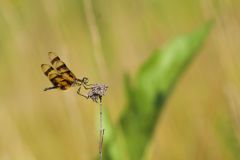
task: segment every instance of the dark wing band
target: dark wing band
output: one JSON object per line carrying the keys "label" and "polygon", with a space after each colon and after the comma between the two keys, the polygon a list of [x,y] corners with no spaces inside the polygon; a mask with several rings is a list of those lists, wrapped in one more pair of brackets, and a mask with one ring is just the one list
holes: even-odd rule
{"label": "dark wing band", "polygon": [[54,86],[58,87],[63,90],[65,90],[71,87],[71,83],[62,77],[62,75],[58,74],[58,72],[54,69],[53,68],[53,67],[47,64],[42,64],[41,66],[42,70],[44,73],[49,79]]}
{"label": "dark wing band", "polygon": [[61,59],[56,55],[52,52],[50,52],[48,53],[50,61],[53,66],[57,71],[58,73],[62,75],[62,77],[71,83],[72,83],[76,80],[76,76],[72,73],[63,61],[61,61]]}

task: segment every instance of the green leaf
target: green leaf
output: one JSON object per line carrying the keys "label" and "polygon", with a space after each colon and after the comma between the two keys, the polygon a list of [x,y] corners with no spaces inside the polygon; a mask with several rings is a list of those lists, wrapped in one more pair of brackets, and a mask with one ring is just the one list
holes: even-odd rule
{"label": "green leaf", "polygon": [[128,106],[126,110],[123,114],[121,118],[120,123],[127,146],[128,153],[131,160],[140,160],[144,156],[144,152],[146,148],[152,137],[156,122],[159,116],[165,102],[170,92],[184,70],[191,60],[193,56],[195,56],[202,45],[207,36],[212,24],[210,21],[198,30],[194,32],[177,38],[168,44],[162,49],[155,51],[152,55],[143,65],[140,69],[137,76],[135,80],[136,83],[135,86],[131,86],[129,80],[126,81],[127,90],[129,91],[128,96]]}
{"label": "green leaf", "polygon": [[134,87],[130,82],[130,79],[128,75],[125,76],[125,85],[128,98],[128,107],[122,115],[120,122],[117,126],[113,126],[110,122],[109,116],[104,117],[105,121],[104,123],[107,127],[104,144],[104,150],[103,155],[105,160],[118,160],[125,159],[138,160],[143,159],[145,151],[149,142],[150,142],[158,119],[161,111],[168,96],[177,81],[193,57],[201,47],[208,34],[212,24],[210,21],[198,30],[194,32],[177,38],[168,44],[161,50],[155,51],[152,55],[143,65],[140,69],[136,78]]}
{"label": "green leaf", "polygon": [[[104,135],[104,140],[103,159],[106,160],[118,160],[127,159],[127,154],[125,148],[125,141],[121,131],[119,127],[115,126],[112,124],[107,110],[104,110],[103,118],[103,122],[105,130]],[[99,157],[95,158],[98,159],[99,159]]]}

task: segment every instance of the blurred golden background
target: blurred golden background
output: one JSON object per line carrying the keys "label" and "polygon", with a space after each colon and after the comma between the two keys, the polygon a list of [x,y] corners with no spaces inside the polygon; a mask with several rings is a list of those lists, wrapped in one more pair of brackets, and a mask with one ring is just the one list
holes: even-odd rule
{"label": "blurred golden background", "polygon": [[212,31],[200,53],[193,61],[178,83],[172,95],[168,100],[148,149],[146,159],[153,160],[161,159],[166,160],[235,160],[240,159],[240,108],[240,78],[239,74],[240,24],[240,1],[236,0],[167,0],[123,0],[119,1],[101,0],[51,0],[32,1],[28,0],[1,0],[0,5],[0,71],[1,75],[0,92],[0,160],[87,160],[94,159],[98,153],[98,109],[97,105],[80,97],[76,93],[77,88],[66,91],[54,91],[44,92],[43,88],[50,86],[50,82],[42,73],[40,65],[49,62],[47,55],[48,51],[56,52],[79,78],[86,76],[94,83],[104,83],[110,86],[104,101],[112,120],[115,124],[124,108],[126,100],[123,84],[123,74],[128,73],[133,77],[142,63],[151,55],[152,51],[177,36],[191,31],[210,19],[215,21]]}

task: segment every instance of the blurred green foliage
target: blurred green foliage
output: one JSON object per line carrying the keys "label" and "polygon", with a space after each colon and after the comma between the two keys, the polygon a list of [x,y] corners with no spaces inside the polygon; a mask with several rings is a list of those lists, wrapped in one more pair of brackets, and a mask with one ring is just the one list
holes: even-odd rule
{"label": "blurred green foliage", "polygon": [[[162,49],[155,51],[139,70],[137,77],[134,80],[135,85],[131,84],[128,76],[126,76],[126,87],[128,98],[127,108],[122,115],[117,131],[111,131],[111,134],[116,134],[111,139],[107,139],[105,150],[105,159],[118,160],[128,157],[132,160],[138,160],[143,159],[146,148],[152,138],[153,133],[156,126],[157,119],[160,118],[160,113],[163,108],[164,104],[175,84],[186,67],[190,62],[193,56],[195,56],[198,52],[206,38],[213,23],[209,22],[198,30],[192,33],[181,36],[170,42]],[[120,155],[122,154],[128,154],[126,155]],[[115,141],[117,142],[110,142]]]}

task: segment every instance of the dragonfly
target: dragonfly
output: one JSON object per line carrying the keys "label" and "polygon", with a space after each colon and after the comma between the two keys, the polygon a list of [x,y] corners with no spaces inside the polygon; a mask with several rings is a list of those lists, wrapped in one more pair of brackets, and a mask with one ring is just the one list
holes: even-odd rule
{"label": "dragonfly", "polygon": [[81,94],[81,89],[82,85],[86,90],[92,89],[93,84],[89,84],[88,85],[89,81],[87,77],[83,77],[82,79],[77,78],[67,66],[60,58],[59,56],[52,52],[48,52],[48,55],[51,65],[47,64],[43,64],[42,63],[41,68],[43,72],[48,78],[52,84],[53,86],[45,88],[44,91],[48,91],[54,89],[66,90],[72,87],[78,86],[77,94],[84,97],[88,99],[90,97],[83,94]]}

